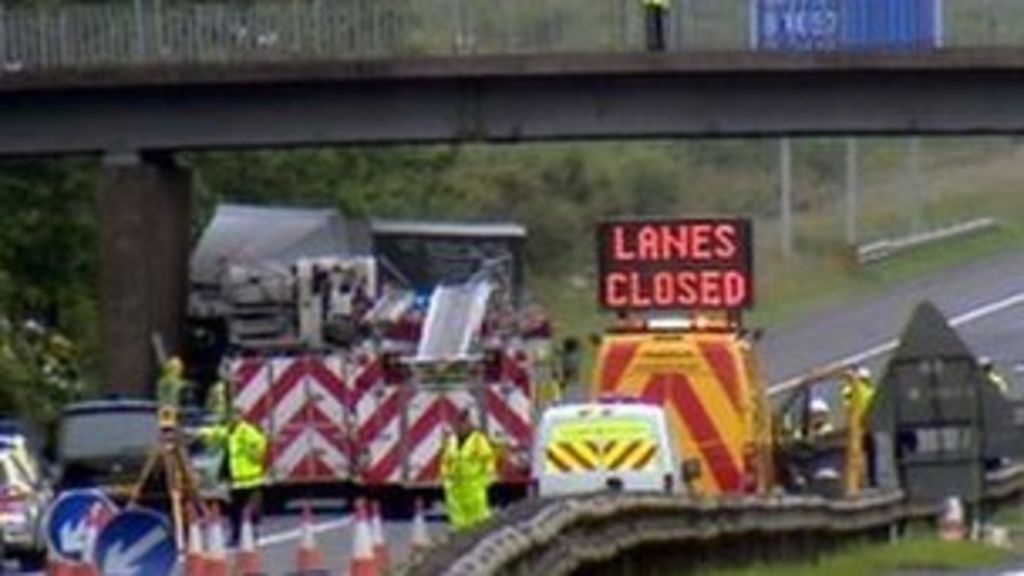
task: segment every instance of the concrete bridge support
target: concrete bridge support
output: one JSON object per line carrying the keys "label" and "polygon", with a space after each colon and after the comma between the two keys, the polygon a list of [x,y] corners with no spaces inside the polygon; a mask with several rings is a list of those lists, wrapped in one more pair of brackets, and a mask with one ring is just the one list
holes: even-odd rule
{"label": "concrete bridge support", "polygon": [[100,220],[100,269],[104,388],[105,392],[136,396],[152,394],[157,375],[154,336],[161,336],[168,355],[182,352],[186,311],[189,244],[189,229],[192,195],[192,173],[179,165],[172,156],[141,156],[135,152],[104,155],[97,190]]}

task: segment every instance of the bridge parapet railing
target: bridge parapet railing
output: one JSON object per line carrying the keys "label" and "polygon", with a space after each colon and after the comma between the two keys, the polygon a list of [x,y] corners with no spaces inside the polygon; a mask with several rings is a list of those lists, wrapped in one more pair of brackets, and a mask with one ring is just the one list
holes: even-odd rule
{"label": "bridge parapet railing", "polygon": [[[229,63],[242,61],[337,60],[416,55],[452,55],[638,51],[644,49],[642,0],[158,0],[60,1],[0,0],[0,72],[12,73],[27,69],[70,68],[147,64]],[[762,0],[671,0],[668,27],[669,50],[742,50],[751,48],[751,12]],[[1014,0],[933,0],[941,4],[944,46],[1024,45],[1024,3]],[[826,0],[819,5],[828,6],[862,0]]]}

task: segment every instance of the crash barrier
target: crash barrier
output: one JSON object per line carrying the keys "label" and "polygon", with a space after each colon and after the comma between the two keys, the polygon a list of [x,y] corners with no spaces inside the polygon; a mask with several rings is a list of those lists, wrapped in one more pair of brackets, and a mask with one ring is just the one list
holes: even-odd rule
{"label": "crash barrier", "polygon": [[857,262],[860,266],[880,261],[897,254],[932,243],[958,238],[990,230],[997,226],[996,220],[992,218],[979,218],[942,228],[898,238],[883,239],[860,246],[856,249],[856,256]]}
{"label": "crash barrier", "polygon": [[[813,556],[854,541],[883,540],[895,536],[909,521],[939,518],[944,503],[925,505],[908,503],[901,491],[867,494],[855,499],[832,500],[811,496],[732,497],[712,500],[653,494],[600,494],[576,498],[525,502],[509,510],[502,517],[474,532],[453,535],[419,559],[398,568],[396,573],[430,576],[470,576],[536,574],[572,574],[601,565],[604,573],[628,574],[713,566],[733,566],[758,561],[772,561]],[[986,502],[999,501],[1024,492],[1024,465],[1000,470],[987,478]]]}

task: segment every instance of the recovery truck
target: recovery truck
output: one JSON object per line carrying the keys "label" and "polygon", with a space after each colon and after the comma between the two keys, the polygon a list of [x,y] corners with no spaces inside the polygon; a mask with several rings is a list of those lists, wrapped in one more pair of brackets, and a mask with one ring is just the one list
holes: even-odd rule
{"label": "recovery truck", "polygon": [[361,491],[386,495],[388,503],[410,503],[412,493],[437,490],[442,442],[459,410],[468,408],[499,447],[499,492],[512,497],[526,491],[535,412],[535,382],[550,377],[550,326],[539,309],[524,303],[522,250],[526,230],[515,224],[467,224],[387,221],[353,222],[331,211],[221,205],[193,254],[190,313],[200,346],[191,357],[205,369],[207,383],[218,365],[227,366],[234,389],[233,407],[249,420],[260,425],[270,438],[270,480],[274,489],[301,488],[302,493]]}

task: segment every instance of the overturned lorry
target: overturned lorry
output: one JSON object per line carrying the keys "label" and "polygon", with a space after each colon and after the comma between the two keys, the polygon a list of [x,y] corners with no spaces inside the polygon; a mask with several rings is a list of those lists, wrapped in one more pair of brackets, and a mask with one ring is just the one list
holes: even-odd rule
{"label": "overturned lorry", "polygon": [[270,476],[273,486],[390,492],[389,502],[412,502],[400,496],[437,488],[443,440],[460,409],[469,409],[499,447],[499,493],[513,496],[525,492],[535,412],[535,383],[550,377],[550,328],[540,311],[524,303],[522,248],[526,230],[514,224],[461,224],[389,221],[346,222],[335,211],[221,206],[200,241],[192,260],[193,289],[190,310],[199,344],[192,355],[208,376],[224,366],[234,386],[233,408],[264,429],[271,441]]}

